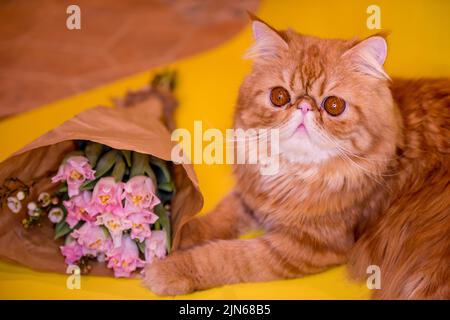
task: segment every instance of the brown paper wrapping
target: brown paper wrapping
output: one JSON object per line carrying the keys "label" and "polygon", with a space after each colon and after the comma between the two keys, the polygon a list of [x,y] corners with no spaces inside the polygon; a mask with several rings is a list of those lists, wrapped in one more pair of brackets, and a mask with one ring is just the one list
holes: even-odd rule
{"label": "brown paper wrapping", "polygon": [[[14,154],[0,164],[0,184],[10,177],[16,177],[27,183],[35,181],[30,195],[24,200],[21,212],[13,214],[6,205],[0,210],[0,258],[14,261],[40,271],[65,272],[67,267],[58,247],[63,244],[62,238],[55,242],[53,224],[45,217],[41,226],[35,226],[26,230],[20,221],[27,215],[26,203],[31,199],[36,199],[39,192],[52,191],[58,186],[50,183],[50,177],[54,174],[65,155],[75,147],[72,140],[91,140],[114,148],[130,150],[152,155],[169,161],[173,144],[170,139],[170,133],[161,120],[164,116],[164,107],[161,99],[148,99],[133,107],[125,108],[116,108],[98,107],[85,111],[56,128],[48,132]],[[171,217],[173,250],[178,246],[180,231],[185,222],[199,211],[203,204],[203,199],[198,187],[196,176],[191,165],[173,165],[172,172],[176,190],[172,203],[172,213]],[[112,271],[106,268],[104,263],[94,263],[91,273],[112,275]]]}

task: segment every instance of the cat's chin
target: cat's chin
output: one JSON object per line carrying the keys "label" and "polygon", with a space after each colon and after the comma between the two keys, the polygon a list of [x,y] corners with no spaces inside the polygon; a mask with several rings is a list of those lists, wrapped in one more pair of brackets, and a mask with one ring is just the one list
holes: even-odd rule
{"label": "cat's chin", "polygon": [[280,155],[288,161],[293,163],[308,164],[319,164],[324,162],[336,156],[338,152],[334,149],[324,148],[316,144],[309,138],[304,136],[304,133],[297,133],[289,139],[280,142]]}

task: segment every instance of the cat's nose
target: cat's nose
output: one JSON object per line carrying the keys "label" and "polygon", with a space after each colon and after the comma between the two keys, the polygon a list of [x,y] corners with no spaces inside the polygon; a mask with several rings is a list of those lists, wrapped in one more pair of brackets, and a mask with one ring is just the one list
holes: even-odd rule
{"label": "cat's nose", "polygon": [[298,109],[302,110],[302,113],[305,114],[309,111],[313,110],[312,109],[312,107],[309,101],[303,101],[299,103],[297,107]]}

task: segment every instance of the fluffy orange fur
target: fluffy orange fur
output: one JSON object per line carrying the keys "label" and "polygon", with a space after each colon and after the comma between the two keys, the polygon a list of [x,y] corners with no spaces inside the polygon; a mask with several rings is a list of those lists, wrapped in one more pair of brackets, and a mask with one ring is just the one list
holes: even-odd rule
{"label": "fluffy orange fur", "polygon": [[[373,291],[373,298],[401,299],[450,298],[450,192],[449,179],[450,159],[450,79],[407,80],[395,79],[391,81],[382,68],[385,55],[384,40],[378,36],[359,41],[353,40],[322,39],[301,35],[293,31],[277,31],[258,20],[253,22],[256,44],[248,53],[254,60],[253,69],[241,86],[235,114],[235,128],[278,128],[280,132],[280,171],[274,175],[261,175],[257,164],[235,165],[236,187],[212,213],[191,220],[183,230],[181,248],[165,259],[152,264],[146,270],[144,284],[156,293],[166,295],[181,294],[231,283],[263,281],[300,277],[348,262],[350,273],[354,279],[365,280],[368,265],[379,265],[381,272],[381,289]],[[332,116],[323,111],[322,102],[327,96],[338,96],[346,101],[346,109],[340,116]],[[270,104],[270,89],[283,86],[291,95],[290,103],[280,108]],[[263,236],[251,239],[237,239],[241,233],[260,226],[266,231]],[[302,118],[308,134],[297,132],[301,112],[299,106],[306,101],[311,109]]]}

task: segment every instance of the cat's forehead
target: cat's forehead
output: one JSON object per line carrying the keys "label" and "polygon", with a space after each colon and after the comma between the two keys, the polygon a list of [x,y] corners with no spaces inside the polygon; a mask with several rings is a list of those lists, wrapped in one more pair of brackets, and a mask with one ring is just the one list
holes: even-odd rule
{"label": "cat's forehead", "polygon": [[278,75],[291,90],[298,91],[298,90],[307,92],[316,91],[320,94],[322,93],[326,84],[330,82],[330,75],[335,69],[341,56],[355,44],[354,40],[328,39],[324,39],[312,36],[301,35],[291,30],[286,30],[282,35],[290,48],[281,60],[277,70]]}
{"label": "cat's forehead", "polygon": [[342,54],[355,45],[356,41],[355,39],[350,40],[336,39],[326,39],[313,36],[302,35],[290,29],[283,31],[283,36],[288,43],[289,49],[289,58],[296,60],[303,61],[306,59],[313,60],[332,61],[340,57]]}

